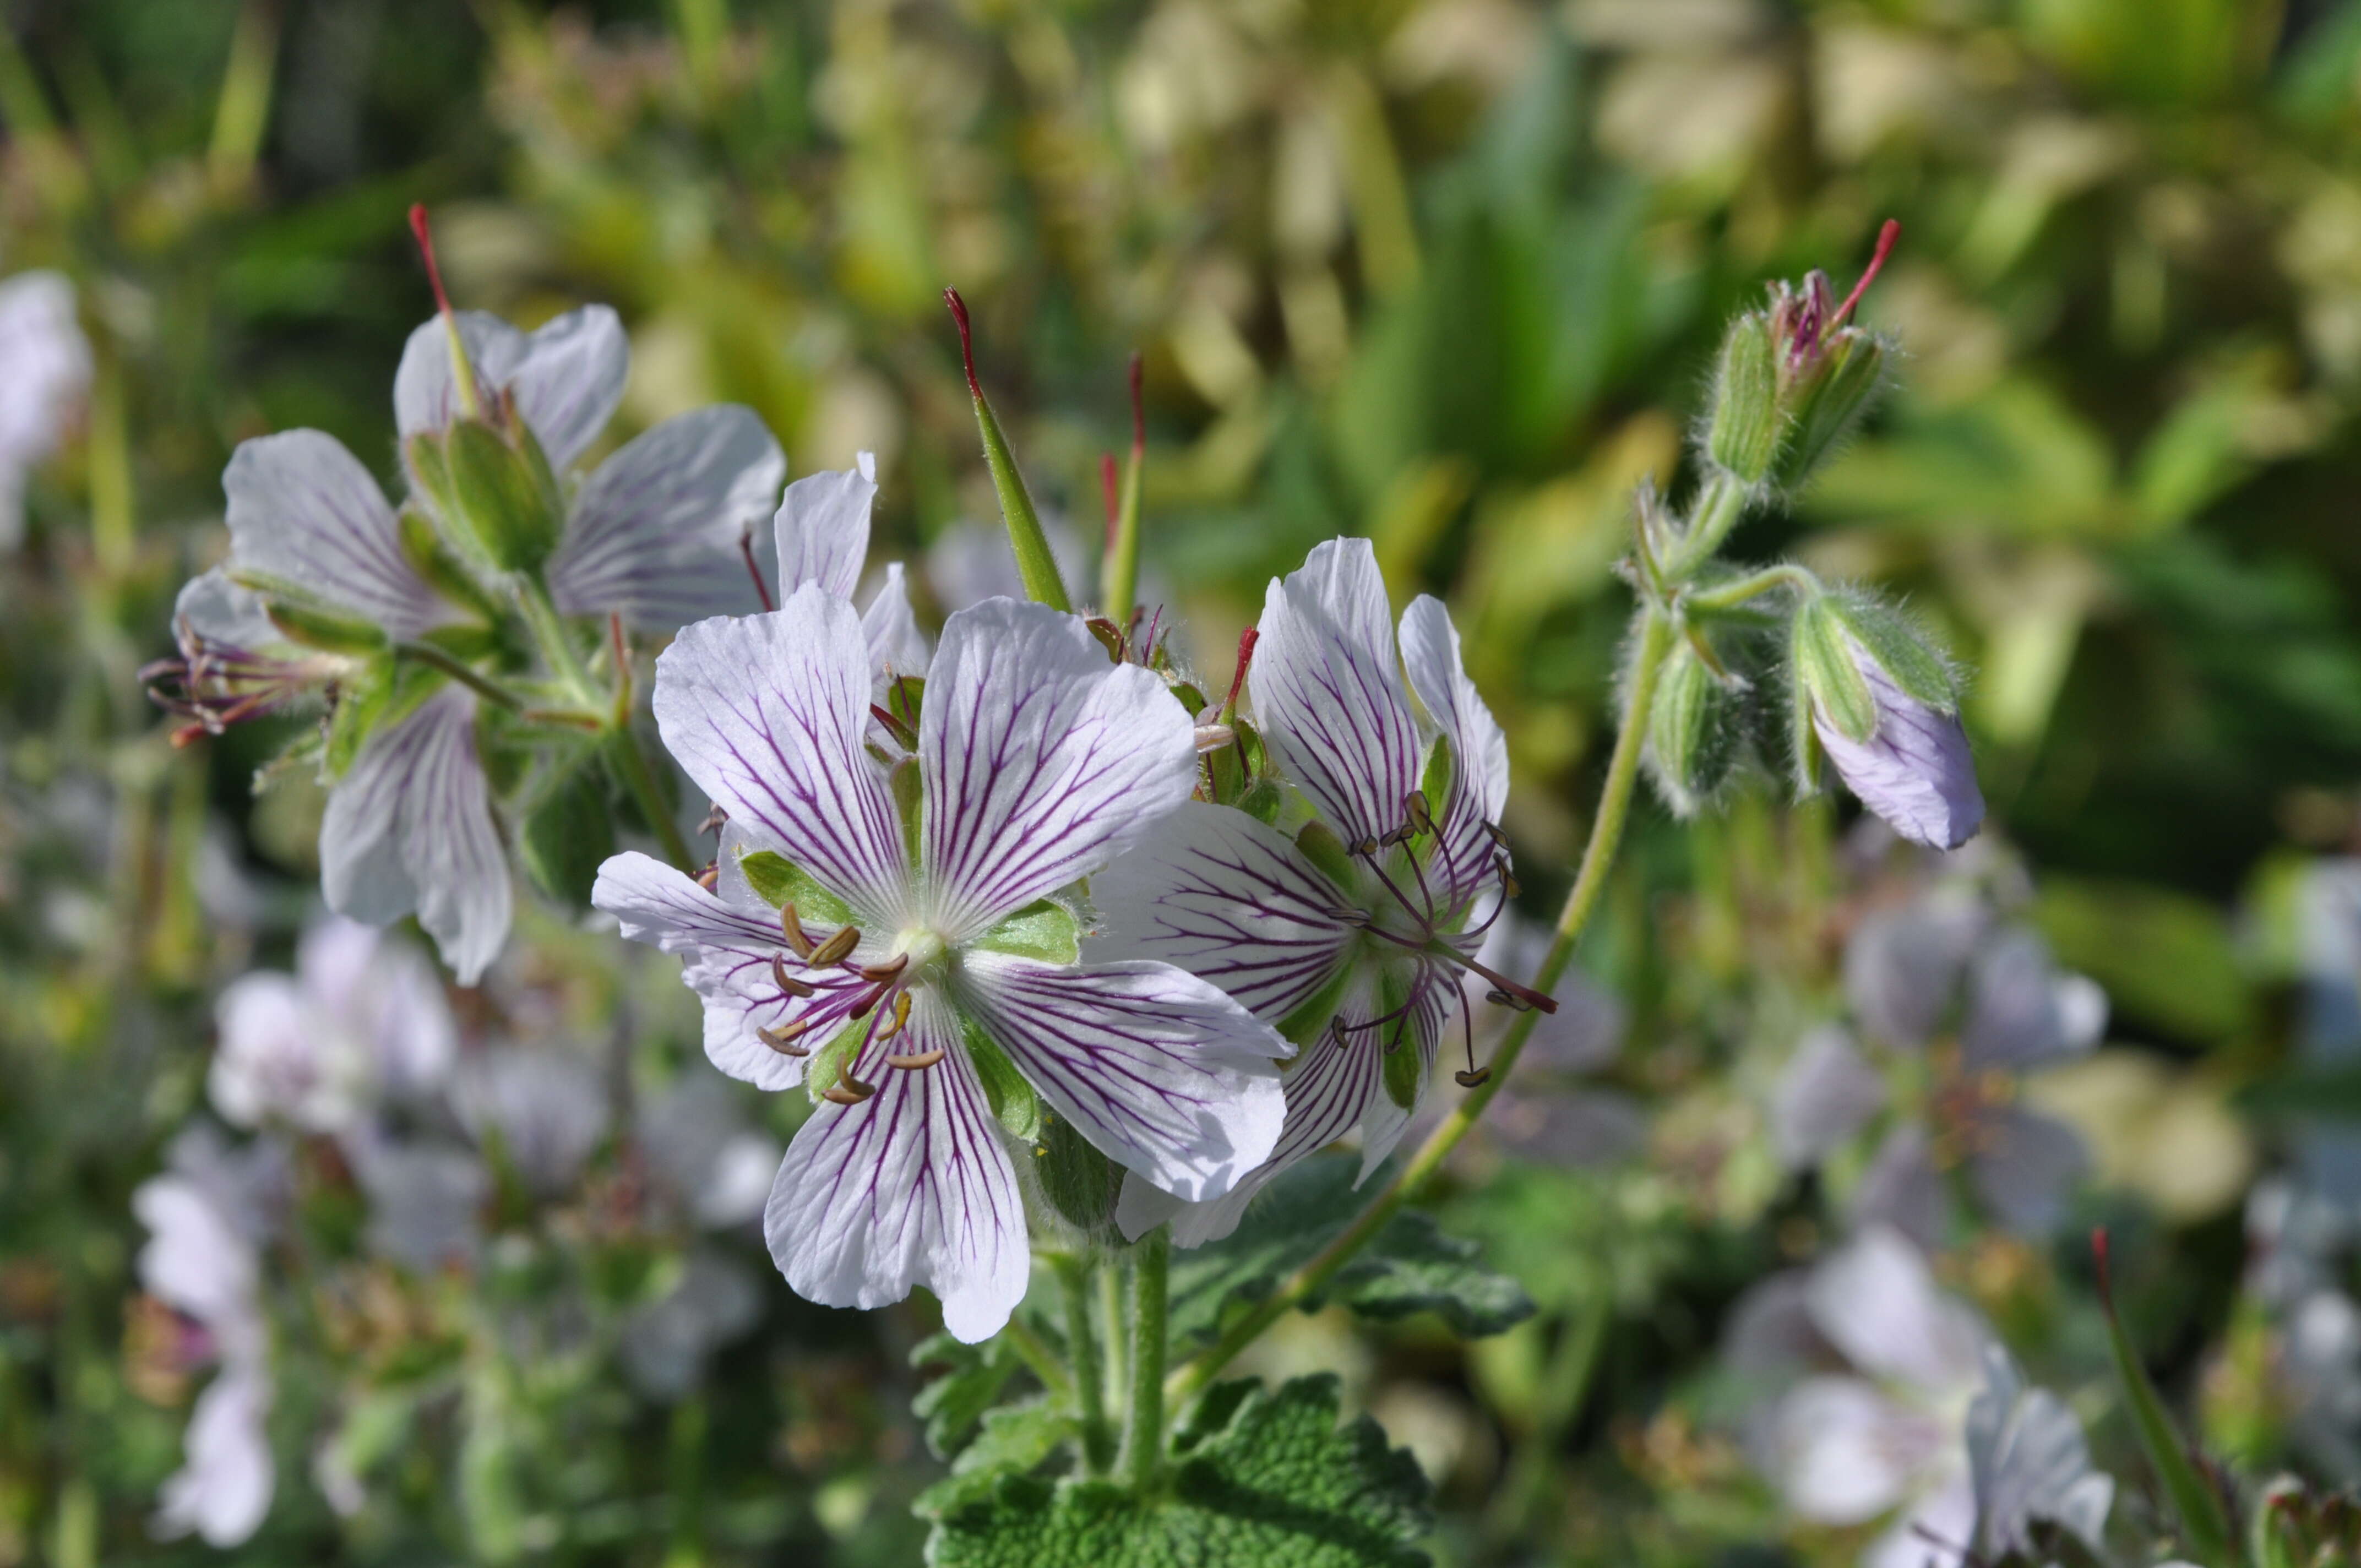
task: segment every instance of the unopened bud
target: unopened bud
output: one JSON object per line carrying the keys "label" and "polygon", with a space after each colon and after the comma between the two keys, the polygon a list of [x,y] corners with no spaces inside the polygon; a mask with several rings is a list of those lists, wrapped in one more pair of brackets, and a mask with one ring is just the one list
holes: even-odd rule
{"label": "unopened bud", "polygon": [[432,504],[453,543],[467,555],[501,573],[537,569],[555,549],[563,527],[563,507],[555,479],[529,427],[519,417],[505,420],[499,425],[463,416],[440,432],[422,432],[411,437],[404,450],[412,477]]}
{"label": "unopened bud", "polygon": [[1708,459],[1752,489],[1769,477],[1781,445],[1783,415],[1780,404],[1778,370],[1769,321],[1761,313],[1750,313],[1733,322],[1724,342],[1717,369],[1707,444]]}
{"label": "unopened bud", "polygon": [[1908,840],[1937,849],[1955,849],[1979,829],[1985,810],[1969,745],[1955,708],[1949,669],[1901,616],[1873,601],[1848,594],[1813,599],[1798,611],[1794,640],[1798,764],[1807,784],[1812,749],[1823,751],[1839,776],[1863,804]]}
{"label": "unopened bud", "polygon": [[1659,794],[1676,817],[1689,818],[1729,776],[1737,748],[1735,697],[1690,644],[1682,641],[1672,652],[1660,676],[1648,718],[1647,761]]}

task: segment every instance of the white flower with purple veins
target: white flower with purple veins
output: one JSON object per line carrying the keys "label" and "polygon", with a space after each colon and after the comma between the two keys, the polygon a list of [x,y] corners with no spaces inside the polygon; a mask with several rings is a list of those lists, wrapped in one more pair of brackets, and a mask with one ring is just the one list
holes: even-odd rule
{"label": "white flower with purple veins", "polygon": [[[783,598],[807,584],[818,584],[840,599],[852,600],[862,580],[870,542],[872,511],[877,491],[873,454],[862,452],[853,470],[818,472],[788,484],[774,521],[774,550]],[[902,563],[887,564],[884,579],[860,617],[874,680],[880,687],[897,677],[926,675],[932,652],[911,608]]]}
{"label": "white flower with purple veins", "polygon": [[215,1110],[234,1124],[250,1127],[278,1121],[313,1134],[349,1130],[385,1098],[420,1096],[442,1085],[456,1053],[456,1030],[438,979],[422,954],[370,927],[334,916],[310,927],[299,946],[294,974],[258,970],[243,975],[224,991],[215,1006],[218,1042],[207,1085]]}
{"label": "white flower with purple veins", "polygon": [[1969,1408],[1985,1384],[1982,1356],[1990,1333],[1973,1311],[1938,1290],[1924,1258],[1909,1242],[1890,1229],[1872,1226],[1813,1267],[1775,1276],[1755,1287],[1737,1306],[1723,1357],[1735,1375],[1784,1386],[1750,1423],[1749,1448],[1795,1515],[1817,1523],[1850,1527],[1890,1517],[1892,1524],[1862,1552],[1861,1568],[1957,1568],[1976,1520],[1976,1500],[1963,1437]]}
{"label": "white flower with purple veins", "polygon": [[69,279],[52,270],[23,272],[0,283],[0,549],[14,548],[23,535],[23,488],[27,471],[55,452],[88,391],[92,372],[91,352],[77,318],[74,289]]}
{"label": "white flower with purple veins", "polygon": [[192,1175],[175,1172],[149,1179],[134,1193],[133,1209],[150,1234],[137,1261],[143,1289],[199,1326],[222,1367],[197,1399],[184,1440],[185,1463],[164,1485],[153,1529],[163,1539],[196,1532],[214,1547],[233,1547],[249,1539],[268,1512],[275,1485],[275,1468],[265,1425],[273,1395],[268,1363],[268,1329],[258,1298],[259,1262],[257,1243],[229,1205]]}
{"label": "white flower with purple veins", "polygon": [[2044,1522],[2063,1527],[2096,1552],[2100,1548],[2114,1494],[2114,1478],[2092,1468],[2081,1424],[2063,1401],[2047,1389],[2027,1387],[2004,1347],[1992,1343],[1985,1347],[1986,1388],[1970,1404],[1965,1436],[1976,1508],[1975,1547],[1989,1560],[2036,1551],[2032,1527]]}
{"label": "white flower with purple veins", "polygon": [[592,902],[620,917],[624,935],[683,955],[686,982],[705,1001],[707,1054],[725,1071],[771,1090],[806,1083],[819,1102],[780,1166],[764,1220],[773,1255],[797,1293],[827,1305],[878,1307],[925,1283],[941,1299],[948,1328],[971,1343],[997,1332],[1025,1292],[1029,1267],[1027,1221],[1007,1139],[1033,1137],[1044,1105],[1115,1162],[1187,1201],[1219,1197],[1269,1155],[1283,1114],[1275,1067],[1287,1045],[1215,987],[1161,962],[1078,963],[1077,920],[1053,898],[1164,825],[1195,788],[1191,719],[1151,672],[1112,664],[1079,619],[1003,598],[953,615],[931,665],[913,754],[889,769],[867,745],[873,673],[851,606],[815,582],[799,588],[776,613],[690,626],[658,660],[654,709],[667,749],[729,817],[736,838],[715,892],[645,855],[624,853],[603,867]]}
{"label": "white flower with purple veins", "polygon": [[1462,973],[1481,973],[1499,1001],[1555,1007],[1477,959],[1485,929],[1505,903],[1507,867],[1496,822],[1509,785],[1505,739],[1463,670],[1456,634],[1441,602],[1422,596],[1402,615],[1398,642],[1372,548],[1365,539],[1338,539],[1315,547],[1301,570],[1269,586],[1249,677],[1254,713],[1273,763],[1313,814],[1293,835],[1229,806],[1192,805],[1093,884],[1108,931],[1093,951],[1167,961],[1213,981],[1304,1049],[1286,1071],[1287,1126],[1270,1163],[1224,1199],[1177,1215],[1173,1196],[1127,1182],[1121,1223],[1134,1236],[1173,1216],[1175,1240],[1191,1246],[1231,1233],[1254,1190],[1288,1166],[1360,1127],[1364,1179],[1393,1148],[1418,1106],[1444,1036],[1462,1006]]}

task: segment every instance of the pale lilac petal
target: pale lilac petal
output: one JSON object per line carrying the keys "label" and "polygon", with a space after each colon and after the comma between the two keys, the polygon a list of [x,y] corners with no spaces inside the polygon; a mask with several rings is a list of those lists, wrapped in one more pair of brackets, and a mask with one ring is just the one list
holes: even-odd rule
{"label": "pale lilac petal", "polygon": [[346,1016],[323,1004],[284,974],[258,970],[236,978],[215,1000],[217,1045],[208,1076],[208,1094],[216,1111],[232,1124],[249,1128],[281,1120],[307,1132],[338,1132],[356,1123],[371,1100],[375,1076],[367,1039]]}
{"label": "pale lilac petal", "polygon": [[1848,942],[1843,962],[1847,993],[1859,1024],[1871,1036],[1897,1046],[1922,1047],[1944,1022],[1956,1003],[1962,970],[1988,919],[1979,902],[1938,895],[1924,898],[1905,908],[1873,913],[1861,919]]}
{"label": "pale lilac petal", "polygon": [[480,1146],[498,1135],[504,1156],[529,1190],[546,1199],[569,1189],[606,1133],[610,1114],[607,1088],[598,1065],[580,1053],[552,1047],[500,1047],[473,1058],[461,1072],[452,1100],[454,1111]]}
{"label": "pale lilac petal", "polygon": [[898,929],[905,911],[908,871],[900,825],[881,769],[864,751],[871,692],[866,647],[851,606],[816,585],[806,585],[773,614],[702,621],[685,629],[658,659],[653,708],[666,748],[687,773],[729,816],[847,902],[864,926]]}
{"label": "pale lilac petal", "polygon": [[[717,897],[675,868],[633,850],[610,858],[602,866],[592,894],[593,905],[619,916],[624,937],[683,957],[683,981],[704,1003],[704,1047],[708,1058],[722,1072],[770,1091],[801,1083],[806,1059],[770,1047],[757,1030],[807,1023],[806,1044],[814,1048],[825,1043],[870,985],[842,969],[809,975],[785,948],[779,917],[763,905],[759,915]],[[792,977],[815,987],[815,995],[797,998],[775,981],[774,960],[785,964]],[[829,927],[807,921],[816,939],[825,939]]]}
{"label": "pale lilac petal", "polygon": [[1961,1032],[1963,1060],[1971,1070],[1996,1068],[2018,1069],[2051,1064],[2088,1053],[2103,1032],[2107,1013],[2105,992],[2083,977],[2059,974],[2052,963],[2046,945],[2030,931],[2019,929],[2000,936],[1979,953],[1970,974],[1968,1017]]}
{"label": "pale lilac petal", "polygon": [[1749,1386],[1776,1385],[1812,1365],[1828,1361],[1831,1350],[1812,1322],[1810,1308],[1810,1270],[1796,1267],[1771,1275],[1746,1288],[1729,1311],[1719,1354],[1723,1366]]}
{"label": "pale lilac petal", "polygon": [[193,1318],[229,1341],[224,1347],[243,1354],[261,1349],[254,1302],[258,1266],[254,1245],[219,1204],[209,1199],[192,1179],[167,1174],[143,1182],[133,1194],[133,1212],[151,1234],[137,1257],[137,1267],[142,1288],[156,1299]]}
{"label": "pale lilac petal", "polygon": [[962,1007],[977,1020],[1053,1109],[1110,1158],[1178,1196],[1193,1201],[1220,1196],[1268,1157],[1280,1133],[1285,1105],[1276,1062],[1292,1048],[1216,987],[1168,965],[1137,960],[1083,967],[1056,967],[1005,955],[972,950],[961,956],[954,984]]}
{"label": "pale lilac petal", "polygon": [[318,431],[297,430],[241,442],[224,474],[227,524],[233,540],[232,570],[274,578],[323,605],[381,626],[396,639],[410,638],[447,618],[447,608],[411,564],[401,546],[397,518],[370,472],[335,438]]}
{"label": "pale lilac petal", "polygon": [[856,470],[815,472],[788,485],[773,518],[781,598],[787,597],[806,583],[817,583],[840,598],[851,599],[858,586],[868,551],[872,510],[877,491],[873,454],[860,453]]}
{"label": "pale lilac petal", "polygon": [[1941,1486],[1918,1497],[1898,1519],[1864,1551],[1859,1568],[1961,1568],[1966,1560],[1965,1547],[1975,1525],[1974,1496],[1964,1475],[1954,1475]]}
{"label": "pale lilac petal", "polygon": [[1099,868],[1135,844],[1190,798],[1198,778],[1192,721],[1156,674],[1133,664],[1115,665],[1079,618],[1030,603],[995,598],[950,617],[929,674],[917,748],[925,781],[921,856],[934,928],[953,943]]}
{"label": "pale lilac petal", "polygon": [[1279,1024],[1328,982],[1357,933],[1331,916],[1345,898],[1283,834],[1235,808],[1192,803],[1182,807],[1137,847],[1093,878],[1091,892],[1104,928],[1089,948],[1093,958],[1139,958],[1169,962],[1213,982],[1265,1021]]}
{"label": "pale lilac petal", "polygon": [[[914,1285],[926,1285],[941,1299],[946,1327],[963,1343],[977,1343],[1000,1331],[1025,1293],[1031,1267],[1027,1228],[1016,1177],[994,1114],[962,1043],[960,1022],[940,994],[929,987],[917,992],[907,1029],[889,1045],[865,1046],[851,1066],[856,1077],[875,1086],[874,1095],[851,1107],[823,1101],[795,1136],[778,1173],[764,1217],[765,1235],[777,1266],[796,1293],[823,1305],[872,1309],[902,1299]],[[916,1054],[939,1047],[946,1055],[930,1068],[907,1071],[884,1065],[887,1053]]]}
{"label": "pale lilac petal", "polygon": [[1874,1519],[1907,1497],[1920,1462],[1942,1442],[1943,1434],[1927,1420],[1891,1402],[1872,1384],[1855,1377],[1824,1376],[1806,1378],[1780,1398],[1774,1411],[1771,1440],[1775,1456],[1773,1474],[1789,1508],[1805,1519],[1824,1524],[1852,1525]]}
{"label": "pale lilac petal", "polygon": [[873,678],[879,687],[893,679],[907,675],[926,677],[932,660],[932,647],[918,625],[909,600],[903,565],[897,562],[886,565],[884,580],[862,615],[862,627],[869,652]]}
{"label": "pale lilac petal", "polygon": [[1400,618],[1400,639],[1403,666],[1434,737],[1449,741],[1454,760],[1448,797],[1428,803],[1438,825],[1439,877],[1453,902],[1471,897],[1496,880],[1495,850],[1485,825],[1499,821],[1508,795],[1510,775],[1506,737],[1465,671],[1459,637],[1443,603],[1431,596],[1419,596]]}
{"label": "pale lilac petal", "polygon": [[1941,714],[1905,694],[1880,666],[1856,647],[1856,661],[1870,689],[1877,715],[1876,728],[1866,741],[1852,741],[1815,709],[1814,729],[1836,772],[1863,804],[1908,840],[1934,849],[1950,850],[1966,842],[1980,828],[1985,809],[1967,738],[1957,714]]}
{"label": "pale lilac petal", "polygon": [[488,784],[476,752],[474,695],[454,685],[431,696],[407,718],[368,740],[346,773],[331,787],[321,835],[324,892],[331,909],[370,924],[384,925],[415,911],[461,984],[473,985],[503,946],[511,922],[512,893],[503,849],[490,812]]}
{"label": "pale lilac petal", "polygon": [[[456,314],[471,366],[481,387],[492,394],[507,389],[554,470],[564,472],[595,441],[619,406],[628,372],[629,346],[616,313],[601,304],[566,313],[528,335],[487,313],[463,312]],[[397,372],[395,393],[398,424],[404,438],[421,430],[441,430],[462,412],[445,327],[438,317],[413,329]]]}
{"label": "pale lilac petal", "polygon": [[1850,1139],[1886,1102],[1884,1080],[1868,1065],[1841,1029],[1827,1027],[1816,1031],[1802,1043],[1773,1090],[1769,1109],[1773,1141],[1783,1163],[1792,1170],[1815,1166]]}
{"label": "pale lilac petal", "polygon": [[1891,1227],[1923,1247],[1932,1249],[1942,1245],[1949,1206],[1949,1190],[1944,1175],[1934,1163],[1928,1134],[1922,1123],[1908,1120],[1895,1124],[1886,1135],[1851,1196],[1849,1216],[1854,1228],[1880,1225]]}
{"label": "pale lilac petal", "polygon": [[255,652],[290,646],[286,637],[270,620],[262,597],[233,582],[226,568],[215,567],[188,581],[176,598],[173,620],[176,634],[185,646],[192,641],[222,649]]}
{"label": "pale lilac petal", "polygon": [[362,1239],[370,1251],[416,1271],[428,1271],[473,1258],[481,1242],[479,1213],[491,1185],[488,1172],[473,1152],[441,1145],[394,1141],[367,1124],[344,1140],[345,1155],[369,1205]]}
{"label": "pale lilac petal", "polygon": [[1977,1119],[1978,1146],[1970,1162],[1970,1174],[1980,1197],[2005,1228],[2022,1235],[2041,1236],[2054,1232],[2064,1219],[2075,1183],[2090,1168],[2091,1157],[2078,1132],[2060,1121],[2015,1104],[1993,1108]]}
{"label": "pale lilac petal", "polygon": [[2027,1388],[2004,1349],[1992,1345],[1986,1354],[1987,1387],[1970,1406],[1966,1436],[1974,1505],[1976,1544],[1996,1557],[2033,1549],[2031,1526],[2037,1520],[2056,1521],[2094,1546],[2100,1543],[2113,1499],[2113,1478],[2092,1469],[2081,1424],[2063,1401],[2045,1388]]}
{"label": "pale lilac petal", "polygon": [[635,630],[662,634],[708,616],[752,613],[762,603],[741,548],[777,493],[786,466],[776,442],[752,409],[715,404],[668,420],[623,445],[588,476],[572,507],[562,541],[547,569],[551,589],[561,610],[584,616],[620,612]]}
{"label": "pale lilac petal", "polygon": [[[302,992],[319,1016],[318,1034],[338,1034],[351,1039],[367,1088],[372,1092],[416,1097],[440,1087],[456,1057],[456,1030],[438,976],[416,949],[372,927],[332,915],[307,927],[297,950],[296,972]],[[225,1024],[221,1034],[225,1047],[235,1033]],[[248,974],[232,989],[264,977]]]}
{"label": "pale lilac petal", "polygon": [[184,1440],[184,1464],[164,1481],[152,1530],[159,1539],[171,1539],[192,1532],[215,1548],[231,1548],[247,1541],[267,1516],[275,1487],[275,1468],[265,1423],[272,1395],[268,1373],[258,1365],[231,1364],[208,1386],[196,1402]]}
{"label": "pale lilac petal", "polygon": [[1938,1289],[1922,1253],[1897,1232],[1873,1224],[1814,1267],[1808,1298],[1815,1325],[1858,1369],[1926,1391],[1944,1393],[1980,1382],[1982,1348],[1988,1337],[1970,1310]]}
{"label": "pale lilac petal", "polygon": [[1385,588],[1367,540],[1337,538],[1316,546],[1301,570],[1269,585],[1249,677],[1255,715],[1279,767],[1349,844],[1383,838],[1403,823],[1405,799],[1419,784],[1420,748],[1399,669]]}

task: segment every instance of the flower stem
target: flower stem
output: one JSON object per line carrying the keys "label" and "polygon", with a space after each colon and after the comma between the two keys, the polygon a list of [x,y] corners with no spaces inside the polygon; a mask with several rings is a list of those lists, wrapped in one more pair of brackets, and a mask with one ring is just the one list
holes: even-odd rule
{"label": "flower stem", "polygon": [[1053,1401],[1062,1403],[1071,1402],[1074,1392],[1071,1378],[1050,1348],[1023,1319],[1012,1316],[1002,1331],[1020,1360],[1024,1361]]}
{"label": "flower stem", "polygon": [[[1346,1228],[1262,1304],[1238,1321],[1217,1343],[1175,1373],[1166,1390],[1176,1408],[1202,1390],[1230,1360],[1285,1313],[1318,1292],[1359,1250],[1377,1236],[1466,1136],[1508,1077],[1540,1016],[1539,1012],[1522,1012],[1515,1018],[1493,1056],[1491,1075],[1440,1123],[1407,1164]],[[1602,893],[1620,839],[1636,783],[1647,714],[1674,634],[1670,623],[1652,608],[1642,608],[1637,651],[1598,814],[1574,884],[1556,925],[1554,938],[1533,979],[1534,989],[1546,991],[1559,980]]]}
{"label": "flower stem", "polygon": [[1135,606],[1140,542],[1142,471],[1144,466],[1145,438],[1140,356],[1133,354],[1128,371],[1134,436],[1118,492],[1116,513],[1102,567],[1101,610],[1120,628],[1128,628]]}
{"label": "flower stem", "polygon": [[1136,1488],[1144,1489],[1153,1484],[1160,1464],[1163,1445],[1170,1255],[1169,1231],[1159,1226],[1133,1248],[1133,1288],[1131,1396],[1126,1412],[1121,1463],[1126,1480]]}
{"label": "flower stem", "polygon": [[521,697],[485,676],[451,653],[428,642],[403,641],[393,644],[395,657],[427,665],[465,685],[483,698],[509,711],[522,712],[526,706]]}
{"label": "flower stem", "polygon": [[684,872],[694,876],[701,868],[658,789],[654,776],[632,728],[626,722],[609,731],[608,745],[617,769],[669,861]]}
{"label": "flower stem", "polygon": [[1089,1267],[1083,1259],[1071,1255],[1059,1255],[1049,1260],[1059,1281],[1066,1321],[1074,1393],[1085,1471],[1092,1475],[1104,1475],[1112,1461],[1114,1444],[1104,1402],[1103,1363],[1094,1341]]}
{"label": "flower stem", "polygon": [[1731,609],[1753,598],[1784,587],[1806,596],[1821,591],[1818,579],[1806,568],[1790,564],[1779,564],[1708,590],[1686,595],[1683,603],[1690,609],[1710,611]]}
{"label": "flower stem", "polygon": [[1698,500],[1692,523],[1670,567],[1670,576],[1676,581],[1686,579],[1719,550],[1743,514],[1747,494],[1745,487],[1730,475],[1718,473],[1707,485]]}

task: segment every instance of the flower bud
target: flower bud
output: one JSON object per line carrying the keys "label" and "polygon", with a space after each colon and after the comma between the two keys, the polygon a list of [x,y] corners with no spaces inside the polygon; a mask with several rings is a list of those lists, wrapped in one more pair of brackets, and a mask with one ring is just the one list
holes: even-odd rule
{"label": "flower bud", "polygon": [[564,510],[555,480],[530,429],[511,411],[499,424],[467,417],[456,419],[441,432],[422,432],[411,437],[404,451],[412,476],[432,504],[451,540],[465,554],[500,572],[536,570],[555,547],[563,526]]}
{"label": "flower bud", "polygon": [[1646,758],[1658,792],[1675,817],[1689,818],[1727,778],[1737,751],[1736,696],[1691,645],[1684,641],[1673,650],[1661,674],[1648,718]]}
{"label": "flower bud", "polygon": [[1904,619],[1889,609],[1853,596],[1816,597],[1798,608],[1792,631],[1791,652],[1799,787],[1812,788],[1814,752],[1823,752],[1861,802],[1911,841],[1943,850],[1957,848],[1979,829],[1984,808],[1968,741],[1957,714],[1949,669]]}
{"label": "flower bud", "polygon": [[1751,488],[1768,479],[1781,448],[1784,416],[1780,406],[1777,364],[1768,317],[1752,312],[1733,321],[1724,342],[1717,368],[1707,442],[1709,461]]}

